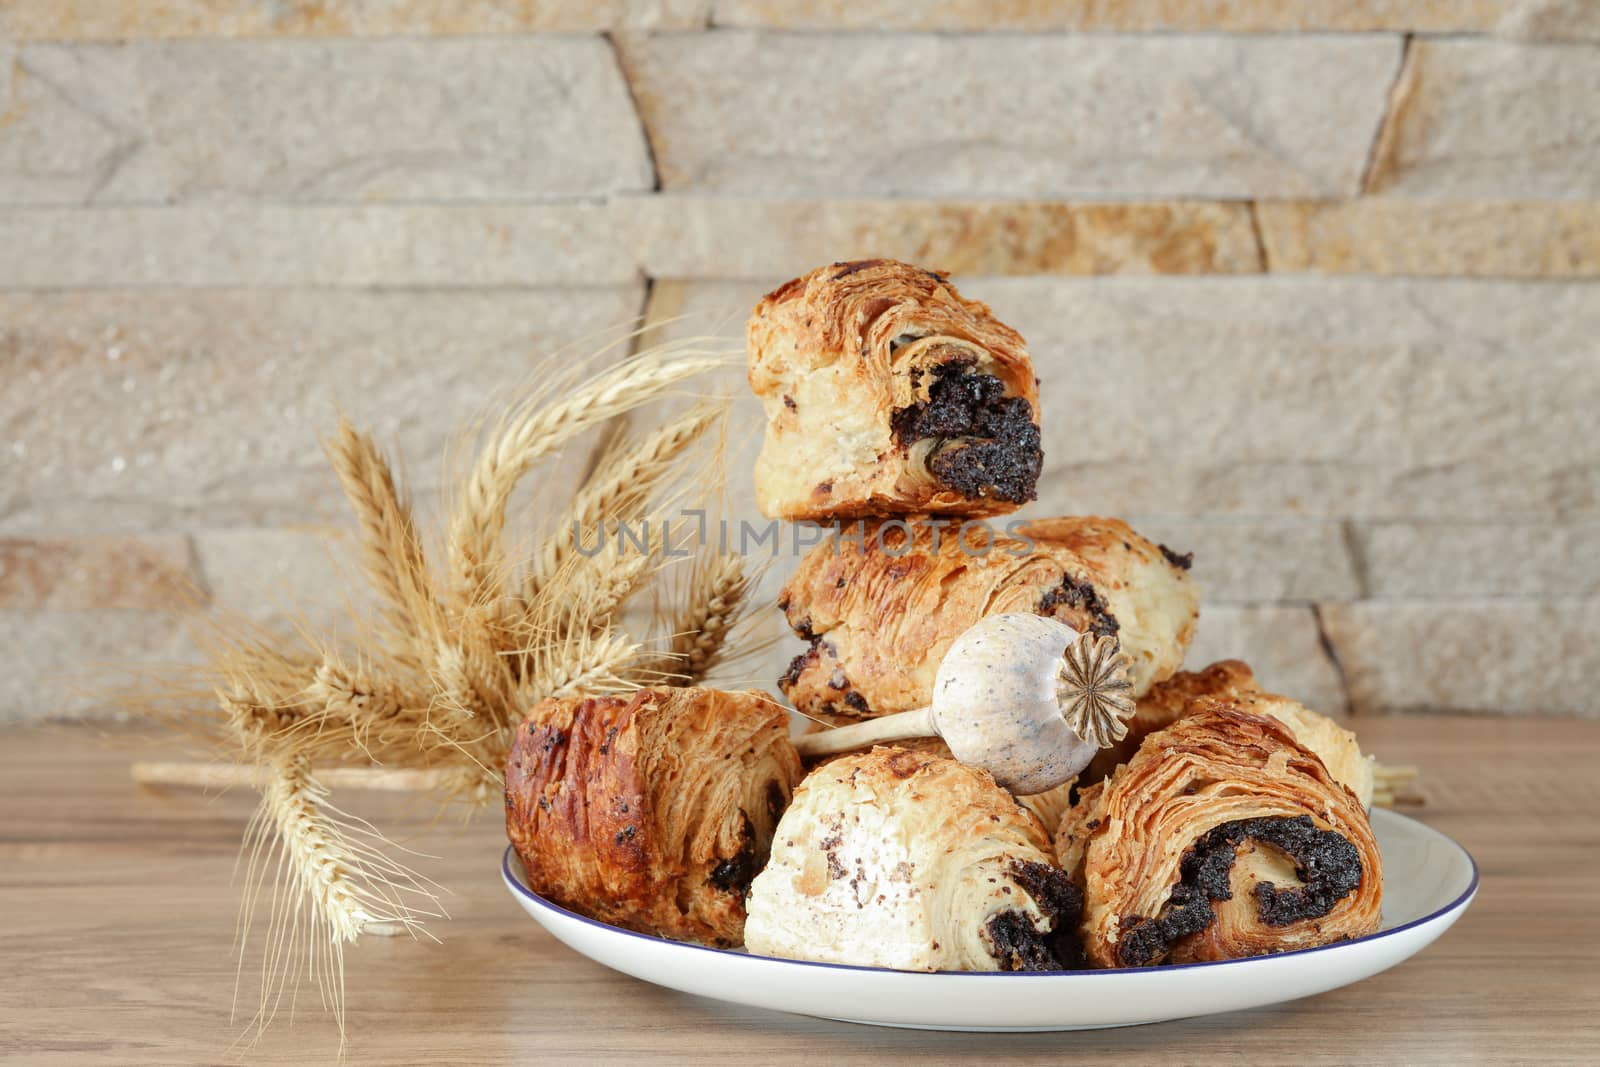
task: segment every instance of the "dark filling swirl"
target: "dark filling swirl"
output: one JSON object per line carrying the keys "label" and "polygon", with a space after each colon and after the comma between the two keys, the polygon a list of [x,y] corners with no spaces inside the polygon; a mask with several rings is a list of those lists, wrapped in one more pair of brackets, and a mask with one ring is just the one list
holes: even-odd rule
{"label": "dark filling swirl", "polygon": [[1254,887],[1259,918],[1267,925],[1276,927],[1326,915],[1342,899],[1361,885],[1362,869],[1359,851],[1343,835],[1316,827],[1308,815],[1292,817],[1264,817],[1223,823],[1199,838],[1181,860],[1181,878],[1157,917],[1124,917],[1117,949],[1118,962],[1124,966],[1142,966],[1162,961],[1178,940],[1205,930],[1216,919],[1212,902],[1232,899],[1230,876],[1238,845],[1247,838],[1271,846],[1293,859],[1301,886],[1282,888],[1265,881]]}
{"label": "dark filling swirl", "polygon": [[992,954],[1002,970],[1037,972],[1080,968],[1084,966],[1081,947],[1075,935],[1083,904],[1082,892],[1061,869],[1031,861],[1017,860],[1012,863],[1010,872],[1013,879],[1033,900],[1050,925],[1050,931],[1040,931],[1026,912],[1011,910],[997,913],[988,920],[986,927]]}
{"label": "dark filling swirl", "polygon": [[[971,372],[972,359],[956,359],[935,368],[927,400],[894,411],[890,421],[896,440],[904,449],[930,437],[949,442],[937,448],[928,461],[928,470],[940,483],[970,499],[992,498],[1020,504],[1036,499],[1036,485],[1042,469],[1041,435],[1027,399],[1006,395],[1005,384],[993,375]],[[911,372],[915,384],[924,372],[916,368]]]}
{"label": "dark filling swirl", "polygon": [[1120,625],[1091,583],[1085,580],[1079,581],[1069,574],[1064,576],[1059,585],[1046,591],[1041,598],[1037,613],[1054,618],[1064,609],[1071,612],[1082,612],[1085,616],[1085,624],[1090,632],[1097,635],[1115,637],[1120,629]]}
{"label": "dark filling swirl", "polygon": [[721,891],[737,895],[742,899],[756,873],[754,829],[747,815],[741,811],[741,844],[735,855],[721,861],[712,868],[708,876],[708,882]]}

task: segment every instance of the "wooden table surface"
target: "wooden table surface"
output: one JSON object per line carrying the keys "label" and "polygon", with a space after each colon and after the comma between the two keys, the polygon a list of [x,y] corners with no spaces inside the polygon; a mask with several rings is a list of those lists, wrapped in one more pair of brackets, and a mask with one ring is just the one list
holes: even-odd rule
{"label": "wooden table surface", "polygon": [[[1391,762],[1421,765],[1426,806],[1413,813],[1468,846],[1483,870],[1481,895],[1455,928],[1415,959],[1356,986],[1276,1007],[1145,1027],[1064,1034],[977,1035],[893,1030],[820,1021],[723,1004],[657,988],[604,969],[563,948],[525,917],[498,882],[502,835],[493,811],[464,829],[453,821],[430,828],[416,800],[345,793],[341,800],[359,812],[418,829],[411,844],[439,856],[421,867],[453,891],[446,903],[454,918],[434,928],[443,944],[371,937],[348,955],[348,1062],[530,1063],[535,1062],[825,1063],[983,1059],[998,1063],[1052,1062],[1088,1055],[1093,1063],[1595,1063],[1600,1057],[1600,788],[1591,761],[1600,749],[1600,722],[1418,718],[1361,720],[1364,746]],[[230,952],[238,896],[230,878],[251,796],[136,787],[126,774],[129,759],[180,755],[170,742],[138,735],[99,735],[79,726],[0,730],[0,1060],[31,1064],[189,1063],[222,1061],[238,1028],[229,1021],[235,970]],[[248,1062],[327,1062],[337,1055],[337,1034],[312,994],[292,1023],[282,1019],[247,1057]]]}

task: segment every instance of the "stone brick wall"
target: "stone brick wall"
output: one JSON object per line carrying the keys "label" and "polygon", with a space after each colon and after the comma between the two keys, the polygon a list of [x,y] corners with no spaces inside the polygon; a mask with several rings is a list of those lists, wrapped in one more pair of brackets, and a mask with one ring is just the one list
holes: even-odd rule
{"label": "stone brick wall", "polygon": [[[521,385],[541,352],[591,349],[644,316],[665,331],[739,333],[743,314],[767,286],[824,261],[876,253],[943,267],[1027,336],[1044,380],[1048,474],[1036,512],[1121,513],[1160,540],[1196,549],[1207,598],[1195,659],[1244,655],[1270,684],[1328,710],[1600,715],[1581,677],[1600,667],[1600,27],[1593,0],[944,0],[547,0],[347,0],[5,0],[0,18],[0,719],[104,707],[105,664],[151,664],[189,656],[184,606],[194,600],[264,618],[338,613],[344,514],[318,445],[340,407],[395,442],[422,494],[442,489],[441,461],[460,422]],[[733,430],[748,440],[758,417],[746,400]]]}

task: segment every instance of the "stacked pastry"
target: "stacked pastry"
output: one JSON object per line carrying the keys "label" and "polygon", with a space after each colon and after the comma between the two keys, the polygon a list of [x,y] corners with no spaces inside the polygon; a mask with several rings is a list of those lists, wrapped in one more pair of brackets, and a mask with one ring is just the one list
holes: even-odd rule
{"label": "stacked pastry", "polygon": [[758,502],[768,517],[850,524],[814,548],[781,592],[778,605],[805,646],[777,684],[813,730],[927,707],[946,656],[975,622],[998,614],[1045,616],[1122,653],[1136,704],[1124,737],[1098,754],[1076,781],[1017,797],[934,739],[896,743],[829,759],[804,774],[781,707],[762,694],[662,688],[621,697],[545,702],[524,725],[507,769],[507,828],[535,890],[571,909],[633,929],[792,958],[916,970],[1046,970],[1223,959],[1304,947],[1373,932],[1378,922],[1382,871],[1367,815],[1374,776],[1351,733],[1289,699],[1264,692],[1237,660],[1179,674],[1199,610],[1188,557],[1145,539],[1118,519],[1086,517],[988,524],[1035,497],[1042,464],[1037,378],[1021,337],[937,274],[885,259],[829,265],[781,287],[760,301],[749,324],[749,380],[767,411],[766,439],[755,469]]}
{"label": "stacked pastry", "polygon": [[[1054,969],[1074,965],[1121,966],[1258,954],[1349,937],[1375,929],[1381,875],[1364,808],[1372,774],[1350,734],[1289,700],[1260,692],[1244,664],[1222,663],[1198,675],[1178,675],[1199,611],[1188,557],[1145,539],[1119,520],[1087,517],[1011,522],[998,532],[987,521],[1033,499],[1042,464],[1038,386],[1023,340],[980,303],[962,298],[943,276],[889,260],[829,265],[781,287],[758,304],[749,326],[750,385],[765,404],[768,432],[755,470],[758,502],[769,517],[853,524],[813,549],[781,592],[778,605],[805,646],[777,684],[814,730],[926,707],[950,646],[980,618],[1019,611],[1058,619],[1079,633],[1114,638],[1127,660],[1137,709],[1124,740],[1101,753],[1079,781],[1013,799],[983,772],[957,764],[939,740],[905,742],[825,762],[806,778],[777,831],[771,864],[751,885],[747,945],[762,954],[919,970]],[[1056,843],[1041,856],[1039,830]]]}
{"label": "stacked pastry", "polygon": [[[1132,659],[1137,692],[1178,670],[1197,615],[1184,561],[1112,519],[1057,519],[996,529],[984,522],[1035,498],[1042,465],[1037,379],[1023,340],[979,302],[964,299],[942,275],[884,259],[827,266],[782,286],[759,303],[749,325],[750,384],[767,410],[767,434],[756,468],[757,502],[769,517],[853,525],[821,543],[804,559],[778,600],[792,628],[808,645],[778,683],[795,708],[814,724],[851,722],[927,706],[941,662],[953,642],[979,618],[1007,611],[1056,617],[1079,631],[1115,636]],[[1057,969],[1078,918],[1077,893],[1044,844],[1053,834],[984,772],[957,764],[940,745],[880,748],[815,769],[780,826],[772,863],[751,887],[748,945],[767,954],[925,970]]]}

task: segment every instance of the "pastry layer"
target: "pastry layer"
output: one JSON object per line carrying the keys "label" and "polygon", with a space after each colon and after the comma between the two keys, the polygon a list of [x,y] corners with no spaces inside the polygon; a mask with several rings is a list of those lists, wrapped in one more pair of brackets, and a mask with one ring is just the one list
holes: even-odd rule
{"label": "pastry layer", "polygon": [[1076,885],[1055,865],[1040,825],[985,773],[940,756],[894,747],[882,747],[828,761],[806,777],[775,833],[771,860],[751,886],[746,941],[749,950],[771,956],[919,971],[962,970],[1053,970],[1078,959],[1072,933],[1082,900]]}
{"label": "pastry layer", "polygon": [[1119,520],[1086,517],[1049,519],[1017,525],[1018,536],[992,535],[986,530],[903,522],[856,527],[859,536],[825,540],[810,551],[780,594],[779,603],[795,633],[810,643],[794,660],[778,684],[797,709],[814,718],[876,716],[928,705],[937,669],[951,643],[980,618],[1003,612],[1030,612],[1057,618],[1079,631],[1115,636],[1128,657],[1136,695],[1178,670],[1198,617],[1198,595],[1185,567]]}
{"label": "pastry layer", "polygon": [[507,831],[536,893],[582,914],[644,932],[723,945],[741,944],[746,887],[765,862],[774,829],[802,773],[799,758],[788,738],[788,713],[763,693],[662,687],[616,697],[544,701],[520,729],[506,768]]}
{"label": "pastry layer", "polygon": [[1136,754],[1104,781],[1085,787],[1062,823],[1056,839],[1058,859],[1085,890],[1085,913],[1080,930],[1087,958],[1097,966],[1126,966],[1237,958],[1320,945],[1377,931],[1382,892],[1381,860],[1365,809],[1315,754],[1276,719],[1247,712],[1227,701],[1207,699],[1170,725],[1147,736]]}
{"label": "pastry layer", "polygon": [[1133,756],[1146,736],[1173,723],[1188,710],[1209,699],[1226,699],[1248,712],[1269,716],[1288,726],[1298,742],[1317,753],[1334,777],[1352,791],[1364,808],[1371,807],[1374,784],[1374,761],[1361,751],[1355,735],[1334,720],[1285,697],[1262,690],[1248,665],[1238,660],[1224,660],[1196,672],[1180,672],[1159,683],[1139,699],[1126,737],[1101,752],[1078,779],[1086,784],[1100,781]]}
{"label": "pastry layer", "polygon": [[962,298],[944,276],[889,259],[829,264],[769,293],[755,308],[747,328],[750,387],[763,402],[767,418],[765,441],[754,471],[758,504],[768,517],[821,520],[927,514],[994,515],[1034,499],[1042,462],[1037,386],[1032,363],[1020,336],[994,318],[987,305]]}

